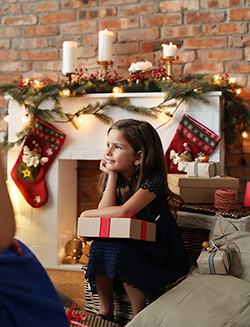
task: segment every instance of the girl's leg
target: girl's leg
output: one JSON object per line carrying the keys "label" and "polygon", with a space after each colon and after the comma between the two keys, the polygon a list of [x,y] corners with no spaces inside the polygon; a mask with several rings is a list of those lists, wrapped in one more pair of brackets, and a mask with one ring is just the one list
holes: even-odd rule
{"label": "girl's leg", "polygon": [[131,285],[126,284],[128,283],[123,283],[125,289],[131,302],[134,316],[140,312],[141,310],[145,308],[146,304],[146,296],[145,292],[139,289],[140,288],[135,288]]}
{"label": "girl's leg", "polygon": [[99,298],[100,302],[100,309],[98,313],[102,314],[108,319],[112,318],[113,312],[113,292],[114,280],[105,275],[101,276],[97,275],[95,278],[95,283]]}

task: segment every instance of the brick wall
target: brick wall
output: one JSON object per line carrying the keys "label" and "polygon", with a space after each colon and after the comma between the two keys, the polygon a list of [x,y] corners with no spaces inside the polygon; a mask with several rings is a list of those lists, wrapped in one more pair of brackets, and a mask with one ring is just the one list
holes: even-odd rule
{"label": "brick wall", "polygon": [[[56,81],[61,80],[62,54],[62,42],[68,40],[78,41],[78,67],[96,71],[100,68],[97,63],[97,55],[98,31],[107,28],[114,32],[113,43],[113,52],[114,68],[118,71],[120,76],[126,75],[130,64],[139,60],[151,61],[155,65],[161,61],[162,53],[161,44],[172,42],[178,46],[178,59],[173,67],[175,76],[191,73],[205,73],[228,74],[232,77],[236,77],[237,81],[244,89],[244,95],[250,99],[250,39],[249,30],[250,8],[250,0],[171,0],[167,1],[135,0],[56,0],[52,1],[22,0],[0,0],[0,83],[10,82],[21,77],[36,78],[50,78]],[[228,171],[232,176],[241,177],[241,195],[243,194],[246,180],[250,178],[250,172],[239,163],[239,147],[235,147],[228,152],[227,158],[229,162]],[[2,122],[2,115],[6,108],[5,100],[0,98],[0,138],[6,128],[6,123]],[[244,147],[244,151],[249,152],[249,147]]]}

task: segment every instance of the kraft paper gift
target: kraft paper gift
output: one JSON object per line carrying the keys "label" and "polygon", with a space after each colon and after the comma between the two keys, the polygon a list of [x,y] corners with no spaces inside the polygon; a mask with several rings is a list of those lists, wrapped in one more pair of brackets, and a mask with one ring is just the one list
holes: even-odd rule
{"label": "kraft paper gift", "polygon": [[220,162],[198,162],[192,161],[187,164],[187,176],[192,177],[205,177],[207,178],[216,176],[220,174],[221,172],[220,166]]}
{"label": "kraft paper gift", "polygon": [[156,224],[154,223],[144,221],[131,217],[115,218],[97,217],[78,217],[78,225],[77,234],[84,237],[115,238],[128,238],[138,240],[151,241],[155,241],[156,229]]}
{"label": "kraft paper gift", "polygon": [[199,258],[197,259],[197,263],[200,273],[201,274],[205,275],[210,274],[226,274],[229,272],[230,264],[230,258],[231,254],[230,252],[229,245],[226,243],[219,245],[214,249],[210,252],[203,250],[200,254]]}

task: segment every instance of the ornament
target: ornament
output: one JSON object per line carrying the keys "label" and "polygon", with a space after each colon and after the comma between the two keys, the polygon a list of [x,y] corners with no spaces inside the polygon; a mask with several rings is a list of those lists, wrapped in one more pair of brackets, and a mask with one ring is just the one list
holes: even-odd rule
{"label": "ornament", "polygon": [[206,250],[209,246],[210,248],[210,245],[208,241],[203,241],[202,244],[202,248]]}
{"label": "ornament", "polygon": [[204,155],[202,158],[203,163],[204,162],[208,162],[209,158],[207,155]]}
{"label": "ornament", "polygon": [[180,154],[180,158],[184,160],[184,161],[191,162],[192,160],[192,152],[188,144],[185,142],[183,145],[185,150],[184,152]]}

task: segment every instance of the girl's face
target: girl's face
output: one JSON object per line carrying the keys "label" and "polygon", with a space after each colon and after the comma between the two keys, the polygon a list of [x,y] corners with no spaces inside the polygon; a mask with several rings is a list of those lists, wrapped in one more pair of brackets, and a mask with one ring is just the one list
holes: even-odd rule
{"label": "girl's face", "polygon": [[111,171],[121,173],[122,176],[127,179],[132,176],[137,166],[141,160],[141,153],[135,153],[134,149],[132,148],[123,135],[121,131],[114,129],[112,129],[107,136],[107,147],[104,156],[106,163],[106,168]]}

